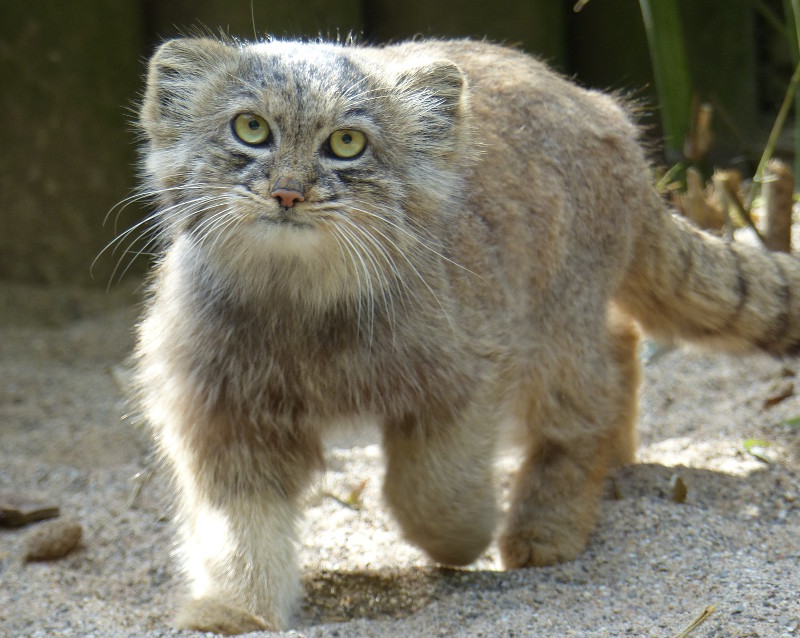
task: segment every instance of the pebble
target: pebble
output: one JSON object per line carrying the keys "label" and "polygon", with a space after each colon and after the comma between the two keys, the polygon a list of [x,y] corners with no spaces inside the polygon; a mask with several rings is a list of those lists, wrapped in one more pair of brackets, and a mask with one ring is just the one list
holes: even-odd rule
{"label": "pebble", "polygon": [[67,555],[79,545],[83,534],[82,525],[73,519],[58,519],[46,522],[34,528],[28,536],[25,543],[25,561],[42,561],[59,559]]}

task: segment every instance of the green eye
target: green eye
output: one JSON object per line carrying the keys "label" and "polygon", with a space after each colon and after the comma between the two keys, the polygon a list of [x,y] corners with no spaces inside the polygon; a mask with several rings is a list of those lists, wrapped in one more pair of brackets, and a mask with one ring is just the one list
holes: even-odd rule
{"label": "green eye", "polygon": [[262,144],[268,139],[270,132],[269,126],[264,118],[252,113],[244,113],[235,117],[233,121],[233,129],[237,138],[248,145],[257,145]]}
{"label": "green eye", "polygon": [[366,138],[364,134],[359,131],[351,129],[343,129],[334,132],[328,140],[331,152],[337,157],[343,159],[351,159],[357,157],[364,149],[366,145]]}

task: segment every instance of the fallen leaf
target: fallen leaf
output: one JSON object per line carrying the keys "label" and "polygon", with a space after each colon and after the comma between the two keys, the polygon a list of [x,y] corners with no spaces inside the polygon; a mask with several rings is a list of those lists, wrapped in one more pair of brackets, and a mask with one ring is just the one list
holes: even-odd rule
{"label": "fallen leaf", "polygon": [[688,489],[680,475],[675,472],[671,477],[669,482],[671,499],[676,503],[685,503],[688,493]]}
{"label": "fallen leaf", "polygon": [[770,389],[770,394],[763,404],[764,409],[770,408],[780,403],[790,397],[794,395],[794,382],[788,379],[783,379],[774,384]]}
{"label": "fallen leaf", "polygon": [[767,453],[767,449],[772,445],[769,441],[757,439],[747,439],[744,443],[744,449],[748,454],[768,464],[772,464],[776,461]]}
{"label": "fallen leaf", "polygon": [[364,479],[355,487],[351,491],[346,500],[347,503],[354,509],[360,509],[361,505],[361,498],[364,491],[368,482],[368,479]]}
{"label": "fallen leaf", "polygon": [[800,429],[800,417],[795,417],[790,419],[782,421],[781,424],[789,427],[795,429]]}
{"label": "fallen leaf", "polygon": [[0,493],[0,527],[18,527],[34,522],[59,516],[60,512],[58,506],[28,497],[23,494],[5,491]]}
{"label": "fallen leaf", "polygon": [[332,492],[326,491],[322,492],[322,495],[332,499],[343,506],[353,510],[360,510],[362,506],[361,499],[362,494],[369,480],[365,479],[352,489],[346,498],[341,498]]}

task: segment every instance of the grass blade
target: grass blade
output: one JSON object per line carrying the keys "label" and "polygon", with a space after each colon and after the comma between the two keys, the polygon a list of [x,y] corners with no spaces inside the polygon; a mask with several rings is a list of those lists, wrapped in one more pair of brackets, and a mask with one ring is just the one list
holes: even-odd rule
{"label": "grass blade", "polygon": [[689,131],[692,93],[692,84],[679,12],[675,0],[640,0],[640,6],[647,37],[664,130],[666,150],[674,161],[681,156],[685,139]]}

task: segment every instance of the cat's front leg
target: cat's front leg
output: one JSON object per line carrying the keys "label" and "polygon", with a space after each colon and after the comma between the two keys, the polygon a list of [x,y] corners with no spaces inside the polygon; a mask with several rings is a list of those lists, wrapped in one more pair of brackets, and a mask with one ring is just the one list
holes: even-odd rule
{"label": "cat's front leg", "polygon": [[438,563],[456,566],[466,565],[477,559],[491,541],[498,515],[494,470],[495,433],[492,422],[478,404],[451,419],[432,419],[417,415],[385,424],[384,447],[387,459],[384,495],[407,540],[417,545]]}
{"label": "cat's front leg", "polygon": [[179,628],[234,634],[261,629],[281,629],[287,627],[300,592],[295,546],[296,505],[278,494],[246,495],[231,494],[223,503],[213,503],[206,499],[191,498],[183,506],[180,553],[190,587],[189,596],[184,599],[175,619],[175,625]]}
{"label": "cat's front leg", "polygon": [[[174,621],[179,628],[228,633],[239,633],[261,629],[282,629],[287,627],[301,591],[296,555],[298,499],[319,460],[319,450],[315,441],[298,435],[259,437],[260,441],[217,439],[204,447],[190,435],[171,446],[166,444],[166,455],[173,468],[178,491],[178,509],[180,536],[179,554],[189,583],[189,592]],[[225,426],[215,423],[212,431],[217,433]],[[195,423],[192,432],[200,430]]]}

